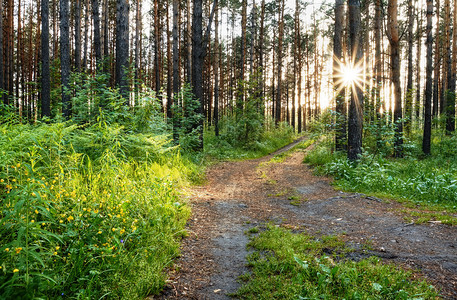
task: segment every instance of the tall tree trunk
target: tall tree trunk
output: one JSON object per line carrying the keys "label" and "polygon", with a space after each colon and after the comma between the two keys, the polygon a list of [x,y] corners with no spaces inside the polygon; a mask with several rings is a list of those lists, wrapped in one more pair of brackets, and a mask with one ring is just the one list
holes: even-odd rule
{"label": "tall tree trunk", "polygon": [[388,5],[388,35],[391,48],[391,64],[392,80],[394,88],[394,125],[395,129],[394,146],[394,157],[403,157],[403,133],[401,90],[400,79],[400,52],[399,37],[397,17],[398,13],[397,0],[389,0]]}
{"label": "tall tree trunk", "polygon": [[[454,104],[455,106],[456,95],[456,91],[457,69],[457,1],[454,1],[453,27],[452,49],[451,72],[450,80],[449,85],[449,95],[450,97],[449,102]],[[455,117],[454,119],[454,129],[450,128],[453,132],[455,129]],[[454,115],[455,113],[455,107],[454,109]]]}
{"label": "tall tree trunk", "polygon": [[417,17],[417,49],[416,72],[416,100],[414,109],[415,111],[415,115],[417,122],[418,123],[420,115],[421,93],[421,61],[422,57],[421,55],[423,30],[422,29],[422,24],[421,24],[423,16],[423,9],[419,8],[420,12],[420,16],[418,12]]}
{"label": "tall tree trunk", "polygon": [[[359,85],[355,84],[351,93],[351,100],[349,108],[348,125],[348,160],[357,160],[361,154],[362,140],[363,114],[363,92]],[[349,0],[348,4],[349,10],[349,27],[350,51],[350,55],[354,60],[353,64],[358,65],[363,58],[363,54],[360,41],[360,0]]]}
{"label": "tall tree trunk", "polygon": [[49,0],[41,0],[41,24],[42,28],[41,41],[41,61],[42,65],[41,80],[41,97],[42,117],[50,117],[50,78],[49,39]]}
{"label": "tall tree trunk", "polygon": [[84,69],[88,68],[87,67],[88,49],[89,29],[89,1],[91,0],[86,0],[85,5],[84,27],[84,36],[83,55],[83,62],[82,64]]}
{"label": "tall tree trunk", "polygon": [[96,64],[97,71],[98,71],[102,70],[101,66],[102,62],[101,48],[100,29],[99,5],[99,0],[93,0],[92,3],[92,10],[94,31],[94,45]]}
{"label": "tall tree trunk", "polygon": [[346,130],[346,122],[347,124],[346,115],[345,90],[342,81],[342,69],[341,71],[343,60],[343,47],[342,42],[344,31],[344,0],[335,0],[335,23],[333,45],[334,58],[333,63],[333,81],[336,99],[336,115],[337,127],[335,137],[335,148],[337,151],[346,150],[347,141]]}
{"label": "tall tree trunk", "polygon": [[167,2],[167,18],[166,22],[167,26],[166,25],[167,37],[167,91],[167,116],[171,121],[172,115],[172,107],[173,103],[172,92],[173,67],[172,60],[171,34],[169,18],[169,2]]}
{"label": "tall tree trunk", "polygon": [[116,86],[120,88],[120,93],[125,100],[127,105],[129,102],[129,85],[128,81],[129,61],[129,7],[128,0],[117,0],[116,28]]}
{"label": "tall tree trunk", "polygon": [[[192,81],[193,93],[200,104],[196,112],[197,113],[203,115],[204,106],[203,99],[203,89],[202,84],[203,80],[202,75],[202,71],[204,61],[203,52],[202,45],[203,47],[202,38],[202,0],[195,0],[193,8],[192,33]],[[196,150],[203,150],[203,117],[200,124],[196,124],[196,128],[193,129],[198,129],[200,135],[199,138],[199,144]]]}
{"label": "tall tree trunk", "polygon": [[413,0],[408,0],[408,27],[407,32],[408,54],[408,63],[407,84],[406,88],[405,111],[406,116],[405,125],[405,130],[408,135],[411,130],[412,115],[413,109],[412,104],[413,106],[413,35],[414,15],[414,11]]}
{"label": "tall tree trunk", "polygon": [[3,55],[4,51],[3,42],[3,5],[0,5],[0,96],[1,98],[3,93],[4,87],[4,70]]}
{"label": "tall tree trunk", "polygon": [[[173,40],[173,99],[169,99],[174,101],[178,101],[178,95],[180,86],[179,65],[179,55],[180,57],[179,48],[179,37],[178,33],[179,15],[180,6],[179,4],[179,0],[173,0],[173,26],[172,30]],[[173,139],[177,142],[179,138],[178,132],[179,128],[179,123],[178,116],[174,114],[173,119]],[[175,106],[178,107],[179,103],[175,103]]]}
{"label": "tall tree trunk", "polygon": [[75,68],[77,72],[81,72],[81,0],[76,0],[75,5]]}
{"label": "tall tree trunk", "polygon": [[[134,66],[135,72],[134,84],[135,96],[135,102],[137,99],[139,90],[140,64],[140,55],[141,47],[140,43],[141,39],[141,20],[142,0],[137,0],[136,7],[136,14],[135,35],[135,62]],[[137,104],[136,102],[135,105]]]}
{"label": "tall tree trunk", "polygon": [[301,47],[300,14],[300,1],[296,0],[295,23],[296,23],[295,32],[295,37],[296,57],[293,57],[297,64],[296,68],[297,80],[297,132],[301,134],[302,128],[302,105],[301,101],[302,73],[302,58]]}
{"label": "tall tree trunk", "polygon": [[277,78],[276,99],[276,103],[275,118],[276,126],[281,120],[281,111],[282,89],[282,72],[283,54],[283,50],[284,24],[284,0],[280,0],[279,5],[280,5],[279,10],[279,23],[278,46],[278,56],[277,60],[278,64]]}
{"label": "tall tree trunk", "polygon": [[382,38],[381,39],[382,21],[382,0],[376,0],[375,11],[375,25],[374,23],[375,46],[375,96],[374,94],[375,100],[375,104],[376,116],[380,127],[382,125],[381,114],[381,110],[382,106],[381,101],[382,74],[381,44]]}
{"label": "tall tree trunk", "polygon": [[432,115],[437,118],[439,110],[439,84],[441,59],[440,48],[441,50],[440,43],[440,14],[438,13],[440,8],[440,0],[436,0],[436,12],[437,10],[436,18],[436,22],[435,45],[435,53],[433,71],[434,69],[433,90],[433,102]]}
{"label": "tall tree trunk", "polygon": [[61,77],[62,99],[62,110],[63,116],[67,119],[69,119],[71,115],[71,100],[69,92],[70,61],[70,51],[69,28],[69,5],[68,0],[60,0],[60,41],[61,63]]}
{"label": "tall tree trunk", "polygon": [[240,70],[238,83],[237,104],[236,102],[237,108],[237,117],[242,114],[244,103],[244,92],[245,94],[244,87],[245,74],[246,52],[246,48],[247,14],[247,0],[242,0],[242,10],[241,33],[241,56],[239,70]]}
{"label": "tall tree trunk", "polygon": [[214,67],[214,81],[215,79],[214,88],[214,117],[215,135],[219,137],[219,46],[219,10],[216,6],[215,19],[215,55],[213,69]]}
{"label": "tall tree trunk", "polygon": [[[444,66],[443,75],[443,87],[445,108],[446,120],[446,134],[449,135],[455,131],[455,95],[450,92],[450,87],[452,79],[452,70],[451,66],[452,62],[451,57],[451,15],[450,2],[449,0],[445,0],[445,19],[444,26],[445,30],[444,61],[443,68]],[[454,26],[454,31],[456,30]],[[455,19],[455,12],[454,17]]]}
{"label": "tall tree trunk", "polygon": [[187,72],[187,82],[190,83],[192,82],[192,51],[191,47],[192,43],[192,37],[191,32],[192,34],[192,28],[191,23],[192,25],[191,12],[191,0],[187,0],[187,41],[186,45],[187,55],[187,62],[186,66]]}
{"label": "tall tree trunk", "polygon": [[157,93],[159,93],[161,86],[161,80],[160,68],[161,70],[160,61],[160,29],[159,6],[159,0],[154,0],[154,42],[155,40],[154,49],[154,65],[155,75],[154,74],[155,81],[155,89]]}
{"label": "tall tree trunk", "polygon": [[424,125],[423,138],[422,149],[425,154],[429,155],[431,148],[431,134],[432,112],[431,106],[432,104],[432,73],[433,67],[432,63],[433,47],[432,22],[433,12],[433,0],[427,0],[427,11],[426,16],[427,20],[426,33],[426,45],[427,51],[426,76],[425,99],[425,107]]}
{"label": "tall tree trunk", "polygon": [[[109,4],[108,0],[104,0],[103,3],[102,9],[103,29],[103,59],[107,59],[109,55]],[[108,63],[105,67],[106,67],[110,66],[109,65]],[[141,5],[141,0],[136,0],[139,1]],[[106,72],[109,70],[103,70]],[[140,48],[141,50],[141,45]]]}

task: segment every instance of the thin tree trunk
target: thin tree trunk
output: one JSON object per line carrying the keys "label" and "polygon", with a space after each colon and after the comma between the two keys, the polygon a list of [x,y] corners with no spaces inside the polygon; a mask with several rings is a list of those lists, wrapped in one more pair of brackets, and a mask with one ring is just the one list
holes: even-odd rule
{"label": "thin tree trunk", "polygon": [[50,72],[49,49],[49,0],[41,0],[41,24],[42,28],[41,41],[41,61],[42,65],[41,84],[41,97],[42,117],[50,117]]}
{"label": "thin tree trunk", "polygon": [[89,1],[91,0],[86,0],[86,4],[85,5],[86,7],[84,21],[84,33],[83,60],[83,68],[86,69],[87,67],[88,49],[88,45],[89,21]]}
{"label": "thin tree trunk", "polygon": [[406,116],[405,125],[405,130],[407,134],[410,134],[411,129],[412,115],[413,109],[412,104],[413,100],[413,35],[414,15],[414,11],[413,0],[408,0],[408,28],[407,32],[408,54],[408,63],[407,82],[406,89],[405,112]]}
{"label": "thin tree trunk", "polygon": [[[455,95],[450,92],[450,87],[452,79],[452,70],[451,63],[452,65],[451,54],[451,13],[450,4],[449,0],[445,0],[445,20],[444,24],[445,30],[445,39],[444,52],[445,50],[444,61],[443,83],[444,87],[443,90],[445,99],[444,100],[445,105],[446,123],[446,134],[449,135],[455,131]],[[456,30],[454,26],[454,31]],[[455,85],[455,82],[452,84]],[[455,13],[454,16],[455,19]]]}
{"label": "thin tree trunk", "polygon": [[[362,140],[363,112],[363,92],[357,83],[352,89],[350,107],[349,105],[348,128],[348,159],[353,160],[357,160],[361,154]],[[351,43],[350,50],[350,57],[354,57],[354,65],[358,65],[363,57],[363,55],[360,40],[360,0],[349,0],[349,38]]]}
{"label": "thin tree trunk", "polygon": [[426,76],[425,99],[425,107],[424,125],[423,138],[422,149],[425,154],[430,155],[431,145],[431,134],[432,112],[431,107],[432,103],[432,73],[433,67],[432,63],[433,47],[432,22],[433,12],[433,0],[427,0],[427,10],[426,45],[427,51]]}
{"label": "thin tree trunk", "polygon": [[61,63],[61,77],[62,99],[62,110],[63,116],[67,119],[69,119],[71,115],[71,100],[70,95],[68,90],[69,88],[70,64],[70,52],[69,29],[69,5],[68,0],[60,0],[60,41]]}
{"label": "thin tree trunk", "polygon": [[[173,40],[173,99],[169,99],[171,100],[178,101],[178,95],[180,86],[179,65],[179,38],[178,34],[179,12],[179,0],[173,0],[173,26],[172,30]],[[176,114],[172,116],[173,118],[173,139],[177,142],[179,138],[178,129],[179,131],[179,122],[178,117]],[[179,103],[175,103],[176,108],[174,113],[176,113]]]}
{"label": "thin tree trunk", "polygon": [[[75,5],[75,68],[77,72],[81,72],[81,0],[76,0]],[[48,45],[48,43],[45,44]]]}
{"label": "thin tree trunk", "polygon": [[99,6],[99,0],[93,0],[92,3],[93,24],[94,28],[94,46],[96,63],[96,67],[97,71],[98,71],[102,70],[101,65],[102,61],[101,50],[100,27]]}
{"label": "thin tree trunk", "polygon": [[[456,91],[457,69],[457,1],[454,1],[453,28],[452,56],[451,65],[451,73],[449,85],[449,102],[455,105],[456,95]],[[455,130],[455,119],[454,117],[453,123],[454,129],[450,128],[452,132],[453,131]],[[454,109],[454,115],[455,113],[455,107]],[[451,114],[453,117],[452,113],[451,111]]]}
{"label": "thin tree trunk", "polygon": [[214,117],[215,135],[219,137],[219,46],[219,11],[218,7],[216,7],[215,18],[215,50],[214,67],[213,65],[214,71],[214,78],[215,82],[214,87]]}
{"label": "thin tree trunk", "polygon": [[391,62],[392,80],[394,88],[394,100],[395,104],[394,109],[394,125],[395,129],[394,148],[394,157],[403,157],[403,133],[401,90],[400,79],[400,52],[399,37],[397,17],[397,0],[389,0],[388,5],[388,35],[391,47]]}
{"label": "thin tree trunk", "polygon": [[281,111],[282,89],[282,65],[283,55],[282,50],[283,46],[284,26],[284,0],[280,0],[279,15],[279,23],[278,46],[278,59],[277,57],[278,65],[277,83],[276,94],[276,99],[275,120],[277,126],[281,120]]}
{"label": "thin tree trunk", "polygon": [[129,85],[128,81],[129,61],[129,7],[128,0],[117,0],[116,30],[116,86],[120,88],[120,93],[125,100],[127,105],[129,102]]}
{"label": "thin tree trunk", "polygon": [[420,8],[420,16],[418,12],[417,19],[417,49],[416,72],[416,100],[414,109],[415,111],[415,115],[417,122],[418,123],[420,115],[421,93],[421,59],[422,59],[421,55],[422,37],[423,33],[422,28],[422,23],[421,25],[423,14],[423,10],[424,9]]}
{"label": "thin tree trunk", "polygon": [[159,93],[161,87],[160,60],[160,29],[159,8],[159,0],[154,0],[154,42],[155,40],[154,49],[154,64],[155,76],[154,74],[155,80],[155,87],[156,93]]}
{"label": "thin tree trunk", "polygon": [[3,5],[0,5],[0,96],[1,98],[3,93],[4,87],[4,70],[3,65],[4,67],[3,58],[4,49],[3,44]]}
{"label": "thin tree trunk", "polygon": [[[435,53],[433,71],[434,69],[433,90],[433,103],[432,114],[434,117],[438,117],[439,107],[439,89],[440,67],[441,62],[440,55],[441,57],[440,50],[440,29],[439,31],[440,25],[440,15],[438,12],[436,15],[436,22],[435,45]],[[439,12],[440,5],[440,1],[438,0],[436,2],[436,11]]]}
{"label": "thin tree trunk", "polygon": [[[192,81],[193,93],[200,104],[197,109],[196,113],[203,115],[204,105],[203,100],[202,73],[202,69],[204,61],[202,45],[202,0],[195,0],[193,8],[192,33]],[[196,129],[200,132],[199,140],[199,144],[196,150],[203,150],[203,117],[200,124],[196,124]]]}
{"label": "thin tree trunk", "polygon": [[346,150],[347,141],[346,130],[346,122],[347,124],[346,115],[345,90],[342,82],[341,65],[343,61],[343,47],[342,42],[344,31],[343,25],[344,23],[344,0],[335,0],[335,23],[333,45],[334,58],[333,63],[333,81],[336,99],[336,115],[337,127],[335,137],[335,148],[337,151]]}
{"label": "thin tree trunk", "polygon": [[296,57],[294,57],[294,62],[296,62],[296,68],[295,73],[296,71],[297,93],[297,132],[301,134],[302,128],[302,110],[301,95],[302,73],[302,64],[301,43],[300,20],[300,1],[296,0],[295,23],[295,43],[296,51],[295,53]]}
{"label": "thin tree trunk", "polygon": [[166,22],[167,26],[166,25],[167,35],[167,89],[167,116],[171,121],[172,115],[172,107],[173,103],[172,92],[172,86],[173,72],[172,67],[173,69],[172,58],[171,35],[169,17],[169,2],[167,2],[167,18]]}

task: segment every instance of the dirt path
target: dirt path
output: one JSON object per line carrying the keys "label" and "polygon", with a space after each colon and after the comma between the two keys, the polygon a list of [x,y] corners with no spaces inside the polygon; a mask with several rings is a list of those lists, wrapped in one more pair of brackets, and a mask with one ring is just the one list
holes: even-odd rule
{"label": "dirt path", "polygon": [[235,292],[239,286],[237,277],[247,271],[245,264],[245,258],[248,253],[246,246],[248,239],[244,232],[250,228],[271,221],[286,227],[303,229],[312,234],[335,234],[344,236],[345,240],[357,250],[351,254],[356,259],[376,255],[386,260],[409,268],[418,269],[440,289],[444,299],[457,299],[457,227],[438,224],[415,225],[406,223],[399,211],[401,205],[397,203],[387,203],[378,199],[359,194],[345,193],[334,190],[327,178],[314,176],[310,168],[302,163],[304,152],[297,151],[281,163],[267,163],[275,154],[259,159],[236,162],[224,162],[210,168],[207,175],[208,181],[206,185],[194,189],[191,201],[193,215],[188,224],[189,237],[183,240],[182,254],[163,294],[157,299],[231,299],[227,294]]}

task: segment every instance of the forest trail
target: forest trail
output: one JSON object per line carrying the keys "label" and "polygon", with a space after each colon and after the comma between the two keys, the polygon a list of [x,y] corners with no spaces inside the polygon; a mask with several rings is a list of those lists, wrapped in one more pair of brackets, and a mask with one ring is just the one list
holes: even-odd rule
{"label": "forest trail", "polygon": [[245,266],[248,238],[244,231],[271,222],[283,227],[298,229],[316,235],[337,234],[356,250],[348,254],[350,258],[359,259],[375,255],[387,261],[409,268],[421,270],[423,275],[437,286],[445,299],[457,299],[457,226],[452,227],[435,223],[420,225],[407,223],[401,213],[402,205],[394,201],[388,202],[361,194],[340,192],[331,187],[329,178],[314,176],[311,168],[302,163],[305,151],[295,151],[282,162],[270,162],[273,156],[286,151],[296,144],[265,157],[252,160],[220,163],[209,168],[205,186],[194,187],[190,202],[193,214],[188,223],[189,236],[183,240],[182,254],[174,269],[170,271],[170,279],[163,293],[156,299],[231,299],[227,294],[235,292],[240,285],[236,278],[249,270]]}

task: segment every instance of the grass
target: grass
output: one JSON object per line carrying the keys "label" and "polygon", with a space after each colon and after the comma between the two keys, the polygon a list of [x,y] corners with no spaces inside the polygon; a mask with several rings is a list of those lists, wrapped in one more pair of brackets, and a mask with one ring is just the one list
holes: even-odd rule
{"label": "grass", "polygon": [[248,264],[252,271],[241,276],[242,287],[233,295],[242,299],[437,299],[438,295],[435,289],[425,281],[415,279],[411,271],[406,271],[389,264],[383,264],[379,259],[374,257],[356,262],[344,259],[344,253],[349,251],[338,237],[332,236],[325,236],[317,238],[301,233],[293,233],[289,230],[279,227],[269,225],[266,230],[253,237],[248,245],[255,250],[248,258]]}
{"label": "grass", "polygon": [[331,153],[329,143],[324,143],[314,148],[305,158],[305,162],[314,165],[319,173],[334,176],[336,186],[347,191],[355,191],[388,198],[393,198],[412,203],[417,207],[421,207],[428,210],[446,211],[452,214],[457,212],[457,153],[453,153],[447,145],[454,137],[434,141],[434,149],[441,151],[430,157],[422,157],[414,152],[418,148],[412,144],[406,145],[407,152],[405,158],[397,159],[365,153],[357,164],[348,161],[343,153]]}
{"label": "grass", "polygon": [[215,136],[213,130],[209,130],[205,131],[205,147],[204,152],[208,159],[223,160],[238,160],[258,158],[269,154],[293,142],[295,135],[290,127],[284,124],[277,129],[275,128],[268,130],[266,130],[260,134],[258,139],[245,142],[241,142],[231,139],[229,135],[223,133],[218,137]]}
{"label": "grass", "polygon": [[184,233],[184,227],[190,211],[177,192],[181,186],[188,184],[190,178],[198,176],[198,168],[184,158],[160,136],[128,133],[120,127],[104,124],[97,124],[85,128],[65,123],[30,125],[3,123],[0,127],[0,220],[0,294],[8,299],[51,298],[99,299],[105,297],[116,299],[137,299],[159,292],[165,284],[166,276],[165,270],[179,253],[179,242]]}

